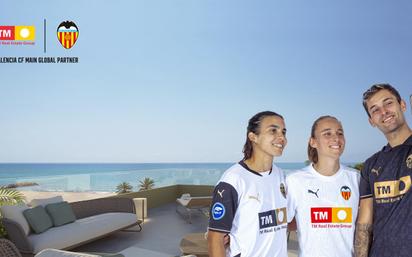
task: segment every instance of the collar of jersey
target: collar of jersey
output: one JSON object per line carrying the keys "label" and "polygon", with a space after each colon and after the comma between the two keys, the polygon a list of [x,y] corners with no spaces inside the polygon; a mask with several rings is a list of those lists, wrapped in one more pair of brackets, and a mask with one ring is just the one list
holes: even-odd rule
{"label": "collar of jersey", "polygon": [[383,147],[382,151],[384,152],[388,152],[390,151],[394,148],[398,147],[399,146],[405,145],[406,146],[412,146],[412,135],[408,137],[405,142],[400,145],[393,147],[390,146],[389,143]]}
{"label": "collar of jersey", "polygon": [[334,175],[330,176],[326,176],[321,174],[317,171],[315,169],[311,162],[311,164],[306,167],[307,170],[315,176],[319,177],[320,179],[327,180],[334,180],[342,174],[343,168],[342,164],[340,164],[340,168],[339,169]]}
{"label": "collar of jersey", "polygon": [[[260,173],[249,168],[246,163],[243,160],[239,162],[239,166],[240,165],[248,171],[256,175],[261,176],[263,175],[261,174]],[[272,166],[269,172],[269,176],[272,172],[273,167]]]}

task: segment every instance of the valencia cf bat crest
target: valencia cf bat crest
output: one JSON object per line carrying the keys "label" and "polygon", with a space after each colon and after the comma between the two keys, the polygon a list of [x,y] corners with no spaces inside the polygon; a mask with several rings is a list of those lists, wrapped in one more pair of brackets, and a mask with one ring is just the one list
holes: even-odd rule
{"label": "valencia cf bat crest", "polygon": [[79,31],[78,28],[74,22],[70,21],[65,21],[61,23],[60,24],[57,29],[57,36],[59,41],[64,48],[69,49],[75,44],[77,40],[79,35]]}
{"label": "valencia cf bat crest", "polygon": [[282,182],[280,185],[280,191],[283,197],[286,198],[286,191],[285,186]]}
{"label": "valencia cf bat crest", "polygon": [[342,186],[340,192],[341,190],[341,194],[342,196],[345,200],[349,200],[349,199],[351,196],[351,189],[347,186]]}
{"label": "valencia cf bat crest", "polygon": [[412,169],[412,154],[410,154],[407,158],[406,162],[406,166],[410,169]]}

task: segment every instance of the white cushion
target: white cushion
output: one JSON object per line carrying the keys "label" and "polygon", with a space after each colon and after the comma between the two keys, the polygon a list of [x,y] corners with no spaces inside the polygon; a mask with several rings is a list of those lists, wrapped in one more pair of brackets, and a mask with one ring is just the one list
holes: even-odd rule
{"label": "white cushion", "polygon": [[189,193],[185,193],[181,195],[181,197],[176,199],[176,202],[181,205],[184,206],[188,206],[186,205],[190,202],[191,198],[191,195]]}
{"label": "white cushion", "polygon": [[180,198],[176,199],[176,202],[181,205],[183,206],[187,206],[191,199],[185,199]]}
{"label": "white cushion", "polygon": [[188,200],[192,197],[191,196],[189,193],[185,193],[184,195],[183,193],[180,199],[187,200]]}
{"label": "white cushion", "polygon": [[2,206],[0,207],[0,211],[2,215],[2,217],[12,220],[16,222],[22,227],[25,234],[28,235],[30,232],[30,227],[27,221],[23,215],[23,211],[30,208],[26,205],[24,204],[22,205],[7,206]]}
{"label": "white cushion", "polygon": [[137,216],[133,213],[106,213],[77,220],[72,223],[57,227],[53,227],[41,234],[32,234],[27,237],[32,243],[34,249],[34,253],[37,253],[44,249],[48,248],[63,249],[106,234],[133,224],[137,222]]}
{"label": "white cushion", "polygon": [[38,206],[40,205],[44,207],[48,204],[54,203],[63,202],[63,200],[62,196],[57,196],[53,197],[40,199],[32,199],[32,201],[30,203],[31,206],[34,207]]}

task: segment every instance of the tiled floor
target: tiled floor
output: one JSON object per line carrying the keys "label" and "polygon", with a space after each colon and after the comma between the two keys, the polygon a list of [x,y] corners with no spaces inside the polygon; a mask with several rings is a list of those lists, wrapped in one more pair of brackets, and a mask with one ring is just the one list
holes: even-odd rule
{"label": "tiled floor", "polygon": [[[205,232],[208,224],[207,218],[200,212],[192,215],[192,223],[190,224],[180,215],[176,211],[176,204],[172,203],[156,208],[148,209],[148,217],[142,226],[143,230],[140,232],[118,232],[107,237],[77,248],[73,251],[94,252],[107,252],[112,253],[124,251],[126,249],[132,247],[139,249],[158,252],[160,257],[163,253],[170,256],[179,256],[181,253],[179,247],[180,241],[186,234],[190,233]],[[292,233],[289,245],[292,249],[297,249],[296,234]],[[289,257],[297,256],[297,250],[289,250]],[[131,252],[130,248],[127,252]]]}

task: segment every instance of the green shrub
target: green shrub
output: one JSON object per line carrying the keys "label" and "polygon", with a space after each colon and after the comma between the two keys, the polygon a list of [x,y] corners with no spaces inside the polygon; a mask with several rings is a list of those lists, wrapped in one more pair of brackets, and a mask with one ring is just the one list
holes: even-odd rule
{"label": "green shrub", "polygon": [[[25,203],[25,199],[23,194],[15,189],[0,187],[0,206],[7,205],[14,205],[22,203]],[[7,233],[2,223],[0,223],[0,238],[4,237],[8,234]]]}

